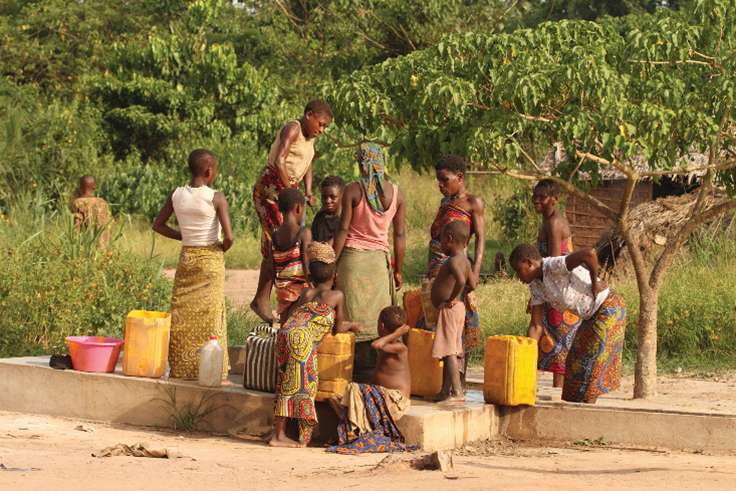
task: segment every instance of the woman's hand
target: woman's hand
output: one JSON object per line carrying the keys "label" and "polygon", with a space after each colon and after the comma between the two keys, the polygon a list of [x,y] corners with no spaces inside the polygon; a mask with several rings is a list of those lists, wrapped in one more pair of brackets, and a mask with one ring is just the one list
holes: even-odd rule
{"label": "woman's hand", "polygon": [[318,203],[318,201],[316,197],[310,194],[307,194],[306,197],[308,206],[313,207]]}
{"label": "woman's hand", "polygon": [[400,272],[394,272],[395,287],[396,291],[400,290],[403,284],[402,275]]}
{"label": "woman's hand", "polygon": [[360,333],[361,331],[360,326],[359,328],[359,323],[354,321],[343,321],[343,326],[347,328],[347,331],[351,331],[355,333]]}
{"label": "woman's hand", "polygon": [[592,287],[593,297],[596,298],[598,294],[608,288],[609,288],[609,286],[606,281],[599,279],[597,281],[593,282]]}

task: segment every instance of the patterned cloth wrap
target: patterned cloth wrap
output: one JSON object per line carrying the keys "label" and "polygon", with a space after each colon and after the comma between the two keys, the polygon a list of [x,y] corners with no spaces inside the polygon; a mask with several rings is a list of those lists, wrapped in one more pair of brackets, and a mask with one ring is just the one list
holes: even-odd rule
{"label": "patterned cloth wrap", "polygon": [[617,292],[610,290],[609,295],[595,314],[589,319],[581,323],[569,352],[565,367],[565,377],[562,395],[563,401],[580,402],[596,398],[620,387],[621,358],[624,340],[626,320],[626,307],[624,299]]}
{"label": "patterned cloth wrap", "polygon": [[[548,303],[544,305],[543,322],[543,333],[538,344],[538,370],[565,374],[565,363],[569,350],[572,345],[577,330],[582,323],[582,319],[568,311],[561,312],[553,308]],[[566,256],[572,252],[572,236],[561,242],[561,255]],[[548,242],[537,238],[537,248],[542,257],[549,257]]]}
{"label": "patterned cloth wrap", "polygon": [[337,445],[329,446],[326,450],[330,452],[349,454],[414,451],[419,448],[415,445],[409,445],[405,443],[405,438],[397,426],[389,410],[382,390],[380,386],[365,384],[358,384],[361,392],[365,408],[365,412],[373,431],[358,436],[352,430],[352,426],[348,417],[348,408],[344,409],[338,428],[338,436]]}
{"label": "patterned cloth wrap", "polygon": [[274,413],[278,417],[294,418],[298,421],[300,443],[307,445],[311,439],[314,428],[317,423],[314,398],[317,391],[318,378],[317,349],[334,325],[335,311],[331,306],[320,302],[312,302],[300,306],[278,333],[276,345],[276,354],[279,367],[278,371]]}
{"label": "patterned cloth wrap", "polygon": [[[470,229],[470,237],[473,233],[473,225],[471,216],[469,212],[451,203],[443,203],[440,207],[437,215],[431,227],[431,239],[429,243],[427,279],[431,279],[437,276],[441,267],[448,257],[442,253],[439,240],[442,230],[447,223],[454,220],[460,220],[466,223]],[[464,303],[466,311],[465,324],[463,335],[463,343],[467,352],[482,346],[482,337],[479,325],[479,315],[474,292],[466,293],[462,292],[461,299]],[[416,328],[428,330],[423,315],[418,320]],[[468,256],[472,268],[474,260]]]}
{"label": "patterned cloth wrap", "polygon": [[[255,185],[253,191],[253,199],[256,212],[262,228],[261,245],[261,251],[263,259],[268,259],[271,247],[271,238],[275,229],[282,225],[283,219],[281,212],[278,209],[278,198],[279,192],[285,188],[278,175],[275,168],[268,165],[266,165]],[[298,187],[299,181],[290,178],[290,187],[294,188]]]}
{"label": "patterned cloth wrap", "polygon": [[384,195],[385,161],[381,148],[376,143],[362,143],[354,156],[360,167],[361,181],[365,191],[367,201],[371,208],[381,215],[385,215],[382,202]]}
{"label": "patterned cloth wrap", "polygon": [[227,378],[229,361],[228,356],[224,287],[225,277],[224,252],[221,244],[207,246],[183,246],[181,252],[174,280],[170,312],[171,318],[169,360],[171,378],[198,379],[198,374],[201,348],[208,340],[210,335],[215,335],[224,350],[223,369],[223,381]]}
{"label": "patterned cloth wrap", "polygon": [[306,285],[307,280],[306,273],[303,269],[302,258],[300,244],[300,236],[304,226],[297,233],[292,243],[287,247],[283,249],[278,248],[272,243],[272,251],[274,259],[276,274],[274,285],[277,296],[278,308],[277,312],[280,314],[289,308],[293,302],[297,301]]}

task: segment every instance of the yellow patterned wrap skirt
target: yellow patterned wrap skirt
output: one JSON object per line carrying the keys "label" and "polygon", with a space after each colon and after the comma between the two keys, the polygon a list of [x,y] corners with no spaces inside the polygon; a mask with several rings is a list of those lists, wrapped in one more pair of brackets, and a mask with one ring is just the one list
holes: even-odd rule
{"label": "yellow patterned wrap skirt", "polygon": [[224,351],[222,378],[226,380],[229,364],[227,345],[227,339],[224,285],[225,277],[224,252],[220,244],[208,246],[183,246],[181,252],[174,282],[170,312],[172,317],[169,354],[170,378],[197,379],[199,367],[201,347],[209,340],[209,336],[215,335]]}

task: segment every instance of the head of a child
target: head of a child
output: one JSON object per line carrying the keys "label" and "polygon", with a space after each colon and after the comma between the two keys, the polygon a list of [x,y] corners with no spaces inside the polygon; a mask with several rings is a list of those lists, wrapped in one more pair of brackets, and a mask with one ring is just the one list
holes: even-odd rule
{"label": "head of a child", "polygon": [[450,255],[457,250],[463,251],[466,245],[467,245],[470,232],[468,225],[464,222],[459,220],[453,220],[446,224],[442,230],[440,237],[440,247],[444,255]]}
{"label": "head of a child", "polygon": [[215,180],[217,172],[217,158],[213,152],[205,149],[196,149],[190,153],[188,160],[188,166],[193,179],[201,178],[204,182],[205,185],[210,186]]}
{"label": "head of a child", "polygon": [[322,209],[325,210],[327,214],[332,215],[338,213],[341,208],[343,194],[345,187],[345,182],[341,177],[331,175],[324,178],[321,183],[321,197]]}
{"label": "head of a child", "polygon": [[529,284],[536,278],[542,278],[542,257],[536,247],[525,243],[517,246],[512,252],[509,259],[509,263],[519,279],[522,283]]}
{"label": "head of a child", "polygon": [[547,215],[554,210],[558,203],[560,191],[558,183],[552,179],[542,179],[534,188],[531,200],[536,213]]}
{"label": "head of a child", "polygon": [[407,322],[407,314],[400,306],[390,306],[385,308],[380,312],[378,322],[378,332],[379,336],[385,336],[394,332]]}
{"label": "head of a child", "polygon": [[278,208],[286,220],[287,215],[292,215],[297,222],[301,221],[305,211],[305,198],[302,192],[296,188],[285,188],[279,192],[278,201]]}
{"label": "head of a child", "polygon": [[321,99],[315,99],[308,102],[304,110],[304,115],[302,119],[302,129],[303,133],[307,139],[314,139],[323,133],[332,120],[334,116],[331,108],[327,102]]}
{"label": "head of a child", "polygon": [[93,195],[96,188],[96,184],[95,179],[92,175],[85,175],[80,178],[78,189],[80,196],[88,196]]}
{"label": "head of a child", "polygon": [[327,284],[331,285],[334,281],[336,265],[334,250],[329,244],[323,242],[313,241],[307,245],[307,256],[309,263],[309,270],[310,278],[315,285]]}
{"label": "head of a child", "polygon": [[464,182],[466,170],[465,161],[459,156],[450,154],[441,158],[435,165],[436,177],[438,181],[440,192],[446,197],[456,195],[464,190]]}

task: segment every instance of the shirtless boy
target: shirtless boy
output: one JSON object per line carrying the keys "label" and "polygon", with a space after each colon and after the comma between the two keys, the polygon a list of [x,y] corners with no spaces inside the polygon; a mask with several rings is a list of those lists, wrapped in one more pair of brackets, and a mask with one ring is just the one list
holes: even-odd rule
{"label": "shirtless boy", "polygon": [[436,277],[431,289],[431,301],[438,310],[437,326],[431,356],[443,360],[443,383],[441,392],[425,399],[435,402],[463,402],[465,398],[461,384],[459,361],[464,355],[462,336],[465,324],[465,307],[459,297],[467,285],[473,291],[477,286],[477,277],[474,273],[464,251],[470,231],[469,227],[463,221],[455,220],[445,225],[440,236],[440,243],[442,251],[448,258],[443,264]]}

